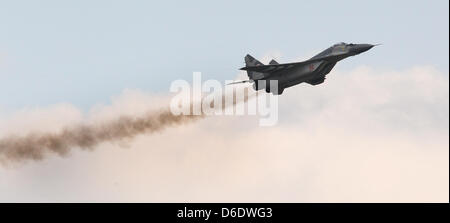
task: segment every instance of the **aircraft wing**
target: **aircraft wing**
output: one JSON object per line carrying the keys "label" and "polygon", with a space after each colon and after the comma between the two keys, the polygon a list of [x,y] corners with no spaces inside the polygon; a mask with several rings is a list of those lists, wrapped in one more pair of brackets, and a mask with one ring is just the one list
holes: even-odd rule
{"label": "aircraft wing", "polygon": [[312,59],[301,62],[290,63],[280,64],[272,64],[266,65],[250,66],[242,67],[240,70],[252,71],[262,73],[271,73],[289,69],[294,68],[292,67],[307,65],[318,61],[331,59],[331,57],[326,57],[324,58],[320,58]]}
{"label": "aircraft wing", "polygon": [[256,66],[242,67],[240,70],[252,71],[262,73],[272,73],[277,71],[289,69],[295,66],[298,66],[305,63],[303,62],[299,62],[301,63],[297,63],[279,64],[264,65]]}

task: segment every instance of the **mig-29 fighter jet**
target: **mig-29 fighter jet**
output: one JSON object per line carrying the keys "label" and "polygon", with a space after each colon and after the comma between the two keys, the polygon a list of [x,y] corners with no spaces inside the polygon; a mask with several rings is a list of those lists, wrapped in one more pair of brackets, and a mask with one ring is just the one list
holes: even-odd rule
{"label": "mig-29 fighter jet", "polygon": [[[246,70],[250,80],[240,81],[231,84],[248,82],[253,83],[253,89],[258,90],[265,89],[267,93],[271,92],[277,95],[282,94],[285,88],[286,88],[305,82],[312,85],[317,85],[323,83],[327,74],[333,69],[337,62],[350,56],[357,55],[370,49],[377,45],[365,44],[347,44],[342,42],[334,45],[325,50],[308,60],[302,62],[298,62],[281,64],[272,59],[269,64],[265,65],[251,56],[246,54],[245,59],[246,66],[240,69],[242,70]],[[275,91],[271,90],[270,84],[270,80],[277,80],[278,86]]]}

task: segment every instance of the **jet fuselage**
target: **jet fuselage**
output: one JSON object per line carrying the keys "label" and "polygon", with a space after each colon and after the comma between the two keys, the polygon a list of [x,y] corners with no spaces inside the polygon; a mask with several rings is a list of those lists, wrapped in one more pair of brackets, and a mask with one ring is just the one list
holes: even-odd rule
{"label": "jet fuselage", "polygon": [[281,94],[284,89],[304,82],[314,85],[320,84],[324,82],[326,76],[340,60],[344,59],[351,56],[357,55],[370,49],[375,45],[368,44],[353,44],[339,43],[330,47],[308,60],[302,62],[294,63],[279,64],[275,61],[273,59],[269,65],[264,65],[249,55],[246,56],[245,60],[247,66],[241,69],[247,71],[250,80],[254,82],[253,86],[255,90],[266,89],[266,92],[271,92],[270,87],[270,80],[278,80],[278,90],[273,94]]}

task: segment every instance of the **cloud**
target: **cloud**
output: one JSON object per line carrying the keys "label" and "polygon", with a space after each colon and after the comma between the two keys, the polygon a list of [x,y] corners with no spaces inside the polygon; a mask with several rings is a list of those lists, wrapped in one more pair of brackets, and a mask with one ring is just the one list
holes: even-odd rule
{"label": "cloud", "polygon": [[[194,124],[166,130],[152,135],[141,135],[129,142],[126,149],[115,144],[102,143],[97,150],[89,152],[74,151],[68,159],[53,157],[47,160],[18,167],[0,168],[0,201],[108,201],[167,202],[448,202],[449,192],[449,143],[448,76],[430,67],[422,66],[400,71],[373,69],[369,67],[362,67],[349,71],[336,70],[329,74],[325,83],[317,86],[301,85],[286,89],[279,99],[279,124],[272,127],[258,127],[258,116],[226,116],[208,117]],[[26,111],[1,119],[0,126],[7,122],[9,130],[26,117],[36,117],[40,122],[32,121],[20,124],[22,130],[36,128],[33,123],[38,123],[38,129],[54,129],[80,119],[81,113],[69,105],[61,105],[40,112]],[[95,119],[101,116],[113,117],[117,114],[144,110],[155,101],[165,101],[159,96],[149,96],[143,92],[130,90],[112,101],[112,105],[103,105],[96,108],[86,116]],[[52,114],[47,120],[43,120],[44,114]]]}

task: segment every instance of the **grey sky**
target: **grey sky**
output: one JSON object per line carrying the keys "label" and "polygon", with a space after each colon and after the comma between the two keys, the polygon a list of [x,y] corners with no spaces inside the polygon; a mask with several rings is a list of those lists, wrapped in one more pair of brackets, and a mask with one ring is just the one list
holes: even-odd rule
{"label": "grey sky", "polygon": [[0,108],[7,110],[69,102],[86,109],[97,103],[107,103],[112,95],[117,95],[125,88],[135,88],[158,92],[166,92],[172,80],[181,78],[190,80],[193,71],[201,71],[205,78],[222,80],[234,78],[243,63],[243,57],[247,52],[259,57],[270,51],[280,52],[284,61],[312,55],[338,41],[361,43],[383,43],[383,46],[365,55],[347,60],[337,66],[341,69],[349,69],[360,63],[386,69],[404,69],[417,65],[430,65],[448,74],[448,1],[288,1],[284,2],[264,1],[236,1],[216,2],[206,1],[184,2],[166,1],[157,3],[146,1],[78,1],[74,2],[48,1],[8,1],[0,5]]}

